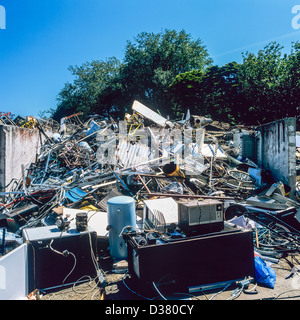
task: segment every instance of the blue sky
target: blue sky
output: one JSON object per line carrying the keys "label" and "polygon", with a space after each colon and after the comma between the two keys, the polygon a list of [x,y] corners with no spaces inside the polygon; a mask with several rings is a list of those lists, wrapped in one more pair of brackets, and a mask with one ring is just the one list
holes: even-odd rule
{"label": "blue sky", "polygon": [[242,52],[248,51],[255,53],[271,41],[276,41],[285,47],[285,51],[289,54],[292,41],[300,41],[300,29],[296,30],[292,27],[293,14],[291,9],[296,5],[300,5],[300,0],[213,0],[207,1],[195,0],[47,0],[0,0],[0,5],[4,7],[6,12],[6,29],[0,29],[0,112],[11,112],[16,115],[27,116],[38,116],[39,112],[55,108],[57,95],[67,81],[71,82],[73,78],[67,68],[71,65],[79,65],[95,59],[103,60],[114,56],[121,60],[124,56],[124,50],[127,40],[133,40],[136,35],[144,31],[158,33],[166,29],[184,30],[194,38],[202,40],[215,64],[222,65],[231,61],[242,62]]}

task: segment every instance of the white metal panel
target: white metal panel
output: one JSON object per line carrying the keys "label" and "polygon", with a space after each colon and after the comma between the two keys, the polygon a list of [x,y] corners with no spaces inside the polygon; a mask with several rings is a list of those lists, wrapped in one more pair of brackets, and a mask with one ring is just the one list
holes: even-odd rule
{"label": "white metal panel", "polygon": [[0,300],[26,300],[29,293],[28,290],[28,274],[27,276],[28,269],[27,262],[28,264],[27,253],[27,243],[25,243],[15,249],[2,257],[0,260]]}
{"label": "white metal panel", "polygon": [[[167,225],[173,223],[178,224],[178,205],[176,201],[172,198],[163,198],[161,199],[145,200],[144,202],[144,206],[148,208],[153,214],[155,210],[156,210],[160,211],[163,215],[166,223]],[[144,210],[144,214],[145,216],[145,212]]]}
{"label": "white metal panel", "polygon": [[166,119],[157,113],[147,107],[141,103],[137,101],[134,101],[132,108],[135,112],[137,112],[146,118],[153,121],[154,122],[158,125],[163,127],[166,125],[167,119]]}
{"label": "white metal panel", "polygon": [[116,152],[117,162],[125,168],[129,168],[139,164],[147,162],[149,159],[149,150],[148,146],[142,145],[144,144],[138,143],[132,144],[126,141],[121,141],[119,144]]}
{"label": "white metal panel", "polygon": [[[202,148],[201,149],[201,154],[204,156],[210,157],[214,157],[215,155],[215,145],[213,144],[203,144]],[[224,152],[219,146],[217,149],[216,157],[217,159],[222,158],[227,158],[227,156]]]}

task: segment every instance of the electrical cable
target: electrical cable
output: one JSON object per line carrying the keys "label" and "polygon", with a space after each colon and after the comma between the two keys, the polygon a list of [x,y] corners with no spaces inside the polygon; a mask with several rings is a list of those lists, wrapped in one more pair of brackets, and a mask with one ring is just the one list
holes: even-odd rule
{"label": "electrical cable", "polygon": [[[90,249],[92,261],[95,268],[96,273],[97,277],[95,278],[98,278],[100,283],[103,285],[107,282],[104,278],[105,272],[99,266],[99,264],[96,257],[94,253],[92,242],[91,234],[89,229],[88,228],[88,233],[89,239]],[[95,212],[93,210],[89,210],[87,213],[94,212],[89,218],[88,217],[87,224],[88,224],[90,220],[97,212],[97,211]],[[103,279],[100,278],[103,277]]]}
{"label": "electrical cable", "polygon": [[[93,300],[95,294],[99,293],[99,290],[94,289],[98,287],[98,284],[96,280],[97,278],[98,277],[92,278],[88,275],[85,275],[80,278],[76,280],[71,288],[72,289],[65,289],[65,290],[53,293],[54,294],[51,293],[49,300],[52,300],[55,296],[64,294],[65,295],[69,293],[71,291],[75,294],[79,294],[84,296],[79,299],[81,300],[85,299],[88,295],[90,293],[95,290],[90,299],[88,300]],[[83,278],[88,278],[89,282],[87,283],[81,283]],[[87,287],[91,287],[90,289],[85,290],[83,287],[84,284]],[[100,299],[102,299],[102,295],[100,291]],[[92,282],[95,285],[91,286]]]}
{"label": "electrical cable", "polygon": [[[84,294],[84,296],[80,299],[82,300],[87,297],[89,293],[95,290],[94,294],[93,292],[91,299],[90,297],[90,300],[93,300],[94,295],[100,291],[94,289],[97,288],[98,288],[98,283],[100,283],[96,281],[97,277],[93,278],[87,275],[85,275],[80,278],[73,284],[72,289],[74,292],[75,293],[80,294]],[[80,288],[80,290],[76,289],[77,283],[85,277],[86,277],[89,279],[89,283],[84,283]],[[90,287],[86,290],[81,288],[84,284],[86,287]],[[94,281],[94,285],[91,287],[91,283],[93,283]]]}
{"label": "electrical cable", "polygon": [[256,291],[257,283],[255,283],[254,287],[248,290],[244,289],[243,292],[246,294],[258,294],[258,293],[257,289]]}
{"label": "electrical cable", "polygon": [[236,299],[240,296],[244,289],[244,283],[241,288],[237,288],[231,293],[231,297],[225,300],[232,300]]}
{"label": "electrical cable", "polygon": [[[272,299],[291,299],[291,297],[287,297],[279,298],[281,295],[291,292],[296,291],[300,291],[300,289],[290,289],[292,290],[288,290],[283,292],[279,294],[275,297],[273,298],[269,298]],[[292,297],[292,298],[296,298],[300,297],[299,295],[297,296]]]}
{"label": "electrical cable", "polygon": [[220,291],[216,293],[211,297],[210,296],[209,300],[213,300],[214,298],[215,297],[225,291],[232,283],[227,284],[221,291]]}
{"label": "electrical cable", "polygon": [[73,253],[66,250],[63,252],[61,252],[57,250],[52,247],[52,244],[54,240],[53,238],[50,242],[49,247],[52,251],[65,257],[67,257],[71,254],[72,255],[74,259],[74,263],[72,268],[70,272],[68,274],[64,279],[61,285],[62,286],[63,286],[67,278],[71,275],[75,268],[76,267],[77,261],[76,257]]}
{"label": "electrical cable", "polygon": [[[83,276],[76,281],[73,285],[72,290],[76,293],[84,294],[84,295],[81,299],[81,300],[85,298],[88,294],[89,293],[97,288],[100,282],[103,287],[103,282],[105,282],[105,280],[101,279],[101,275],[102,275],[104,279],[104,273],[102,269],[99,268],[96,256],[95,256],[92,243],[92,239],[91,234],[89,229],[88,231],[89,243],[92,262],[94,266],[96,272],[96,276],[92,279],[90,276],[86,275]],[[95,282],[95,285],[90,289],[88,291],[80,292],[79,291],[75,289],[76,285],[85,277],[86,277],[90,280],[88,285],[89,287],[92,282]],[[73,272],[76,265],[76,256],[71,252],[61,252],[57,250],[52,247],[53,239],[52,239],[49,245],[50,249],[56,253],[65,256],[70,254],[73,255],[75,263],[74,264],[72,269],[68,275],[67,275],[63,281],[62,286],[63,286],[66,280],[71,274]],[[93,293],[92,298],[100,291],[98,290],[97,290]],[[103,295],[100,295],[101,298],[103,298]],[[90,219],[93,215],[89,218],[88,222]],[[82,291],[82,287],[81,290]]]}
{"label": "electrical cable", "polygon": [[128,229],[129,232],[129,229],[133,229],[135,232],[136,230],[133,226],[129,225],[128,225],[124,227],[123,228],[120,233],[119,236],[120,238],[122,236],[126,228],[127,229]]}
{"label": "electrical cable", "polygon": [[146,300],[154,300],[149,298],[148,298],[144,296],[133,290],[126,284],[125,279],[128,274],[129,273],[125,273],[123,277],[122,276],[122,281],[124,285],[129,291],[138,296]]}
{"label": "electrical cable", "polygon": [[[170,299],[168,299],[166,298],[161,292],[158,288],[156,284],[154,283],[156,282],[152,282],[152,284],[154,288],[162,299],[166,301]],[[202,300],[198,298],[194,295],[187,293],[173,292],[172,295],[188,295],[190,297],[196,298],[198,300]],[[203,294],[207,300],[209,300],[206,294],[202,292],[200,293]],[[160,282],[164,277],[159,281]]]}
{"label": "electrical cable", "polygon": [[52,239],[49,244],[49,248],[54,252],[56,253],[64,256],[65,255],[61,252],[57,250],[52,247],[52,242],[53,244],[54,239]]}
{"label": "electrical cable", "polygon": [[76,256],[71,252],[68,253],[72,255],[74,259],[74,263],[73,267],[69,273],[65,278],[62,283],[63,286],[67,278],[71,275],[75,268],[77,263]]}
{"label": "electrical cable", "polygon": [[168,300],[159,290],[156,285],[155,282],[152,282],[153,286],[159,295],[163,300]]}
{"label": "electrical cable", "polygon": [[[96,259],[93,252],[92,247],[90,232],[89,233],[89,238],[91,249],[91,255],[93,264],[96,269],[97,275],[93,280],[90,276],[86,275],[82,276],[81,278],[77,279],[75,283],[73,284],[72,289],[75,293],[85,294],[81,299],[81,300],[85,298],[88,294],[89,292],[93,291],[97,287],[99,282],[96,281],[97,278],[99,281],[97,264],[95,264]],[[64,279],[61,285],[62,286],[64,286],[64,284],[68,277],[71,275],[75,268],[77,263],[76,258],[76,256],[71,252],[67,251],[61,252],[53,248],[52,245],[54,239],[52,239],[49,245],[49,248],[54,252],[58,254],[62,255],[66,257],[70,255],[69,254],[73,256],[74,260],[74,264],[71,270],[68,274]],[[87,291],[83,292],[79,292],[79,290],[75,290],[76,285],[85,277],[86,277],[90,280],[88,285],[89,285],[93,282],[95,282],[95,284],[92,288]],[[97,289],[93,294],[92,297],[93,299],[94,295],[99,291]]]}

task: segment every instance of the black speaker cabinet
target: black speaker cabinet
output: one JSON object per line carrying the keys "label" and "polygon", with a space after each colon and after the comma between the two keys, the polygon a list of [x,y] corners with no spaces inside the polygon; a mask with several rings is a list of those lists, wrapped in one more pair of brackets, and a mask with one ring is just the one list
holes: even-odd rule
{"label": "black speaker cabinet", "polygon": [[[28,242],[28,279],[29,293],[36,289],[46,289],[58,287],[64,285],[70,285],[76,282],[85,275],[92,277],[96,276],[96,270],[92,258],[92,251],[96,256],[97,234],[91,228],[82,232],[78,232],[75,228],[63,232],[55,226],[48,226],[36,228],[27,228],[23,230],[23,239]],[[66,253],[62,255],[57,252]]]}
{"label": "black speaker cabinet", "polygon": [[155,283],[160,284],[167,280],[174,280],[178,285],[184,289],[189,287],[227,281],[241,280],[247,277],[255,277],[253,237],[252,231],[245,231],[238,229],[229,229],[225,228],[220,232],[187,238],[177,239],[173,241],[161,244],[142,245],[138,245],[134,235],[127,234],[128,262],[129,272],[135,280],[137,282],[144,285]]}

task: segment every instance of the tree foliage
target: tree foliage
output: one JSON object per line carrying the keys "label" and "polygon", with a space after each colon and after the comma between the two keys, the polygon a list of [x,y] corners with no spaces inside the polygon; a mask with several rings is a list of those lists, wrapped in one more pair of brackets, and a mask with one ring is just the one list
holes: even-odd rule
{"label": "tree foliage", "polygon": [[128,41],[125,51],[124,67],[122,71],[123,76],[123,80],[126,84],[127,94],[132,97],[132,100],[137,99],[148,104],[153,107],[159,107],[162,113],[169,113],[171,108],[170,99],[168,92],[168,87],[177,75],[194,69],[203,70],[211,63],[211,59],[208,57],[208,53],[201,40],[193,40],[192,37],[183,30],[179,32],[172,30],[165,30],[165,32],[157,34],[144,32],[138,35],[133,42]]}
{"label": "tree foliage", "polygon": [[231,62],[221,67],[217,66],[212,66],[207,69],[205,73],[196,70],[178,75],[170,86],[170,90],[173,94],[173,100],[177,107],[177,111],[189,109],[194,114],[211,117],[215,120],[230,122],[234,123],[243,121],[248,110],[247,102],[241,89],[241,85],[238,78],[238,74],[240,65],[235,62]]}
{"label": "tree foliage", "polygon": [[274,41],[255,54],[247,52],[242,55],[242,63],[231,62],[223,66],[213,65],[205,46],[199,38],[195,40],[183,30],[179,32],[168,29],[157,34],[144,32],[137,35],[134,40],[127,42],[123,62],[114,57],[102,61],[98,60],[85,63],[81,66],[70,66],[69,70],[74,77],[74,81],[66,84],[59,93],[57,99],[57,109],[52,111],[52,117],[57,120],[65,116],[80,112],[87,116],[94,113],[115,118],[123,117],[125,112],[131,112],[131,107],[134,100],[138,100],[154,110],[158,109],[163,115],[178,118],[189,109],[193,115],[211,116],[213,120],[228,122],[232,124],[256,124],[263,123],[286,117],[297,117],[300,109],[300,43],[293,43],[291,54],[282,54],[283,47]]}
{"label": "tree foliage", "polygon": [[256,118],[261,122],[270,121],[289,116],[296,116],[296,110],[299,105],[299,45],[294,45],[291,55],[282,55],[282,51],[283,47],[276,43],[271,43],[255,55],[247,52],[244,56],[244,60],[239,73],[239,79],[242,84],[247,99],[251,105],[251,110],[255,110]]}
{"label": "tree foliage", "polygon": [[203,116],[210,116],[215,120],[229,122],[233,124],[260,124],[286,117],[298,117],[300,105],[300,43],[293,44],[291,54],[282,54],[283,47],[276,43],[270,43],[256,55],[248,52],[243,55],[243,62],[239,64],[232,62],[220,67],[216,66],[209,67],[204,74],[200,72],[193,71],[178,75],[170,86],[170,90],[173,94],[173,102],[176,106],[177,113],[187,108],[193,112]]}
{"label": "tree foliage", "polygon": [[63,117],[79,112],[81,112],[86,116],[100,110],[102,114],[107,116],[113,108],[114,99],[112,99],[112,92],[117,91],[115,81],[121,68],[121,62],[113,56],[105,61],[100,61],[96,60],[91,62],[87,62],[80,66],[70,66],[69,70],[76,79],[71,83],[66,83],[63,89],[59,93],[57,98],[58,104],[57,108],[53,114],[53,118],[58,120]]}
{"label": "tree foliage", "polygon": [[94,112],[105,114],[109,113],[113,110],[121,115],[130,108],[134,100],[138,100],[154,108],[159,108],[161,112],[169,115],[172,111],[168,87],[177,74],[194,69],[203,69],[212,62],[201,40],[195,40],[183,30],[179,32],[169,29],[157,34],[144,32],[140,34],[132,41],[128,41],[125,50],[124,62],[120,62],[115,57],[104,61],[94,61],[79,66],[68,68],[75,77],[74,83],[67,83],[58,95],[58,108],[53,115],[56,119],[79,110],[87,114]]}

